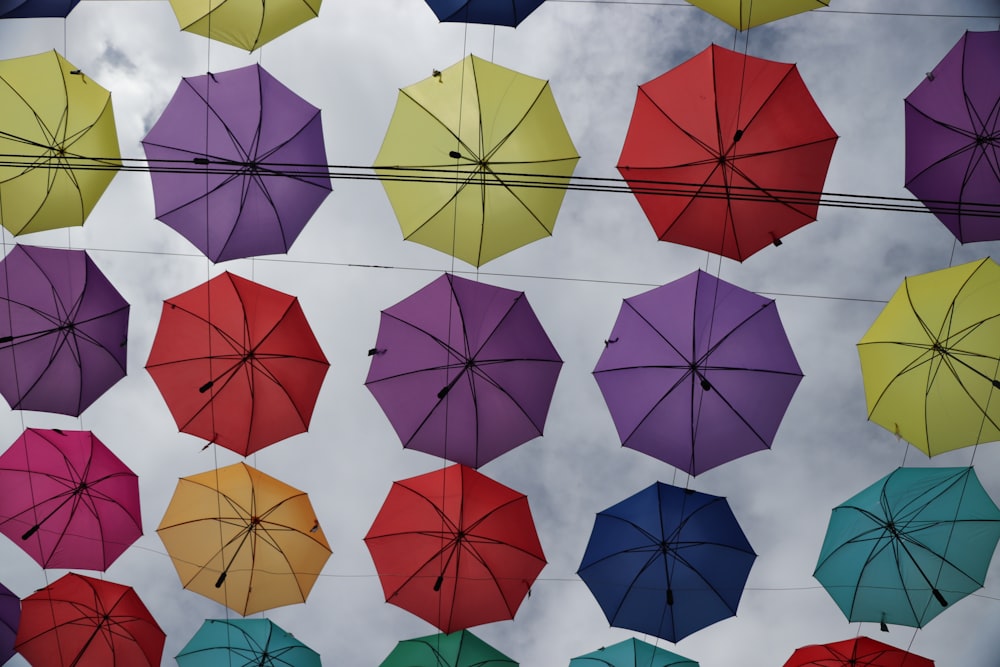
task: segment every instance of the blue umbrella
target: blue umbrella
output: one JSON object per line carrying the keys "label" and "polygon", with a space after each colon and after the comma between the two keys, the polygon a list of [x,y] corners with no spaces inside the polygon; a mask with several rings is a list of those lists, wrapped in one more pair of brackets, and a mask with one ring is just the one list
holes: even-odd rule
{"label": "blue umbrella", "polygon": [[0,664],[5,664],[15,653],[14,645],[20,617],[20,598],[1,584],[0,586]]}
{"label": "blue umbrella", "polygon": [[290,634],[268,619],[253,618],[249,619],[208,619],[176,657],[179,667],[217,667],[221,665],[252,665],[256,667],[321,667],[320,655],[297,640]]}
{"label": "blue umbrella", "polygon": [[573,658],[570,662],[569,667],[699,667],[698,663],[694,661],[640,640],[633,638],[607,647],[603,647],[590,653]]}
{"label": "blue umbrella", "polygon": [[515,27],[531,13],[541,5],[544,0],[427,0],[428,4],[441,22],[453,22],[508,26]]}
{"label": "blue umbrella", "polygon": [[732,512],[726,499],[658,482],[598,514],[578,574],[591,590],[612,626],[643,632],[673,642],[716,622],[735,615],[746,580],[756,556]]}
{"label": "blue umbrella", "polygon": [[78,4],[80,0],[0,0],[0,18],[43,18],[47,17],[60,18],[66,17],[73,8]]}

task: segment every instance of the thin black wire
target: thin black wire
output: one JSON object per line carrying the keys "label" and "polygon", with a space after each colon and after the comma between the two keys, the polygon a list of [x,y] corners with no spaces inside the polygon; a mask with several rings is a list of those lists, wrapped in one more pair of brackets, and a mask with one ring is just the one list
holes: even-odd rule
{"label": "thin black wire", "polygon": [[[786,205],[818,205],[823,207],[896,212],[929,213],[928,205],[940,214],[960,214],[972,217],[1000,218],[1000,204],[968,202],[835,192],[772,188],[765,190],[748,186],[720,185],[653,179],[625,179],[608,177],[564,176],[493,170],[498,179],[483,182],[490,187],[556,189],[585,192],[622,193],[663,196],[693,197],[737,201],[780,203]],[[325,175],[334,180],[373,180],[393,182],[438,183],[463,183],[476,173],[472,167],[434,166],[411,167],[289,163],[258,165],[263,175],[310,178]],[[151,173],[238,175],[247,165],[228,161],[212,161],[208,165],[185,160],[148,160],[136,158],[100,158],[65,157],[70,169],[82,171],[113,171]],[[29,169],[34,156],[0,154],[0,166]],[[80,167],[73,164],[75,160],[82,160]]]}

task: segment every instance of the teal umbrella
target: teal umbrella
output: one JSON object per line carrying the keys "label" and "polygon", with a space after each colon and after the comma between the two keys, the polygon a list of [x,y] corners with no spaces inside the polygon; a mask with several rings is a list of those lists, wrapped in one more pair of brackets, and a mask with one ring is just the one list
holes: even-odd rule
{"label": "teal umbrella", "polygon": [[321,667],[320,655],[297,640],[290,634],[268,619],[252,618],[248,619],[208,619],[176,657],[179,667],[218,667],[222,665],[251,665],[255,667]]}
{"label": "teal umbrella", "polygon": [[569,667],[698,667],[699,663],[643,641],[633,638],[607,647],[603,647],[593,652],[573,658],[569,663]]}
{"label": "teal umbrella", "polygon": [[397,645],[379,667],[517,667],[518,663],[498,651],[468,631],[463,630],[449,634],[438,634],[401,641]]}
{"label": "teal umbrella", "polygon": [[814,574],[851,622],[866,621],[896,624],[920,628],[958,600],[981,588],[1000,535],[1000,511],[981,485],[972,468],[913,468],[899,468],[834,509]]}

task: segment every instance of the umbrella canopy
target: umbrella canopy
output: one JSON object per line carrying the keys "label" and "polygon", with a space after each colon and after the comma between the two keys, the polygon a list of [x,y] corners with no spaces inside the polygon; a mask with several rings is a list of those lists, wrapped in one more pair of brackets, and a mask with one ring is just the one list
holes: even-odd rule
{"label": "umbrella canopy", "polygon": [[829,6],[829,0],[755,0],[751,3],[740,0],[689,0],[689,2],[741,31],[814,9]]}
{"label": "umbrella canopy", "polygon": [[14,235],[82,225],[120,167],[120,153],[110,93],[54,51],[0,61],[0,107],[4,110],[0,123],[0,154],[7,156],[0,168],[0,224]]}
{"label": "umbrella canopy", "polygon": [[756,556],[731,510],[726,499],[658,482],[598,513],[578,574],[592,592],[612,626],[641,632],[674,642],[720,620],[734,616],[747,578]]}
{"label": "umbrella canopy", "polygon": [[568,667],[698,667],[699,663],[643,641],[632,638],[572,659]]}
{"label": "umbrella canopy", "polygon": [[564,124],[547,81],[528,76],[470,55],[461,61],[427,79],[401,90],[375,166],[406,239],[434,248],[476,266],[551,234],[569,181],[579,157]]}
{"label": "umbrella canopy", "polygon": [[331,190],[320,112],[255,64],[243,68],[183,79],[165,109],[141,143],[150,164],[156,217],[185,237],[214,262],[287,251]]}
{"label": "umbrella canopy", "polygon": [[0,19],[13,18],[65,18],[80,0],[0,0]]}
{"label": "umbrella canopy", "polygon": [[523,293],[445,274],[383,312],[366,384],[388,417],[405,447],[425,452],[476,468],[525,442],[541,435],[562,362]]}
{"label": "umbrella canopy", "polygon": [[365,538],[381,582],[387,601],[415,614],[447,633],[494,621],[512,619],[546,561],[537,535],[526,496],[503,485],[466,466],[452,465],[440,470],[393,483],[389,493]]}
{"label": "umbrella canopy", "polygon": [[226,272],[191,290],[166,300],[146,367],[163,396],[180,430],[245,455],[307,430],[318,394],[329,365],[296,298]]}
{"label": "umbrella canopy", "polygon": [[989,258],[906,278],[858,343],[869,419],[889,430],[931,456],[970,445],[1000,440],[1000,265]]}
{"label": "umbrella canopy", "polygon": [[175,658],[179,667],[217,667],[221,665],[265,667],[321,667],[321,660],[319,655],[269,619],[254,618],[250,619],[207,619]]}
{"label": "umbrella canopy", "polygon": [[0,392],[13,409],[42,411],[78,416],[126,374],[129,305],[84,250],[52,249],[15,245],[0,264]]}
{"label": "umbrella canopy", "polygon": [[22,614],[17,636],[16,650],[32,664],[50,667],[160,667],[165,635],[134,590],[130,587],[69,572],[51,584],[22,600]]}
{"label": "umbrella canopy", "polygon": [[184,587],[224,605],[245,616],[276,607],[304,602],[332,551],[305,493],[242,463],[228,466],[180,479],[157,532],[173,562]]}
{"label": "umbrella canopy", "polygon": [[18,628],[21,611],[21,605],[20,598],[0,583],[0,664],[6,663],[15,653],[15,640]]}
{"label": "umbrella canopy", "polygon": [[781,324],[775,302],[713,277],[699,270],[675,281],[625,300],[594,372],[624,446],[639,450],[695,475],[743,455],[770,447],[785,411],[803,375]]}
{"label": "umbrella canopy", "polygon": [[794,65],[751,57],[713,45],[691,59],[639,87],[632,116],[617,167],[632,190],[660,240],[693,247],[741,261],[815,219],[825,178],[837,137],[813,99]]}
{"label": "umbrella canopy", "polygon": [[981,485],[972,467],[964,468],[899,468],[834,509],[814,574],[851,622],[866,621],[922,627],[958,600],[981,588],[1000,535],[1000,511]]}
{"label": "umbrella canopy", "polygon": [[1000,71],[995,65],[1000,59],[1000,31],[967,32],[932,71],[905,99],[905,181],[907,189],[923,202],[962,243],[1000,239],[1000,225],[997,221],[1000,202]]}
{"label": "umbrella canopy", "polygon": [[322,0],[231,0],[207,2],[203,0],[169,0],[181,30],[213,39],[248,51],[252,51],[303,23],[318,16]]}
{"label": "umbrella canopy", "polygon": [[74,431],[27,429],[0,457],[0,530],[44,568],[106,570],[142,533],[138,478],[117,456],[89,431]]}
{"label": "umbrella canopy", "polygon": [[467,630],[463,630],[449,634],[439,634],[401,641],[378,667],[517,667],[518,663],[495,649]]}
{"label": "umbrella canopy", "polygon": [[531,13],[541,5],[544,0],[512,0],[508,2],[498,2],[494,0],[427,0],[427,3],[441,22],[453,22],[508,26],[515,27]]}
{"label": "umbrella canopy", "polygon": [[819,645],[813,645],[802,647],[796,650],[783,667],[935,667],[933,661],[869,638],[861,636],[853,639]]}

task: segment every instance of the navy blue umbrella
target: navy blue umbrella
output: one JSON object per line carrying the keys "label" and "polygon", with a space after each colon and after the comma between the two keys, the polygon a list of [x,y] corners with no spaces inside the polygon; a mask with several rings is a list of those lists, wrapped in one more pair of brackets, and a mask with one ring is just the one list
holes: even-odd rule
{"label": "navy blue umbrella", "polygon": [[453,22],[508,26],[515,27],[531,13],[541,5],[544,0],[428,0],[426,1],[441,22]]}
{"label": "navy blue umbrella", "polygon": [[64,18],[81,0],[0,0],[0,18],[38,18],[53,17]]}
{"label": "navy blue umbrella", "polygon": [[743,589],[756,555],[733,514],[726,499],[658,482],[598,514],[578,574],[590,589],[612,626],[641,632],[674,642],[716,622],[735,615]]}

